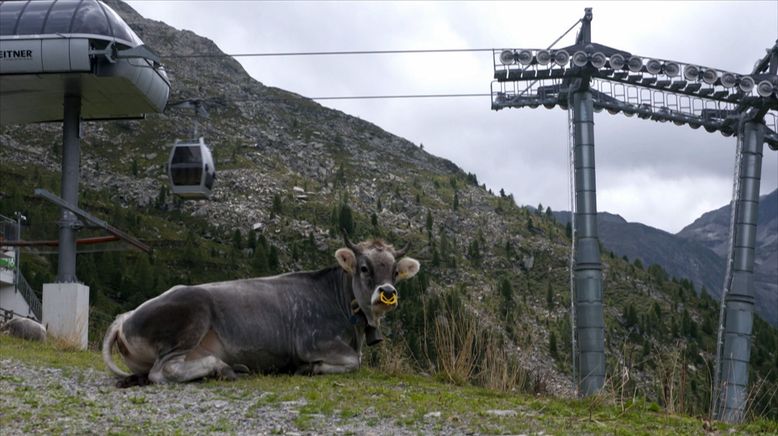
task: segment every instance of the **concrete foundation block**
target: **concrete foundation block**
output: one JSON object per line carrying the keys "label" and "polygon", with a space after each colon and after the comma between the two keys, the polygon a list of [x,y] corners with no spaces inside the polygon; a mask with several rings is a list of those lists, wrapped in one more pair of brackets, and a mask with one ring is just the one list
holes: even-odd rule
{"label": "concrete foundation block", "polygon": [[62,341],[82,350],[87,348],[88,342],[89,308],[89,287],[79,283],[51,283],[43,285],[43,292],[42,311],[43,323],[47,328],[49,337]]}

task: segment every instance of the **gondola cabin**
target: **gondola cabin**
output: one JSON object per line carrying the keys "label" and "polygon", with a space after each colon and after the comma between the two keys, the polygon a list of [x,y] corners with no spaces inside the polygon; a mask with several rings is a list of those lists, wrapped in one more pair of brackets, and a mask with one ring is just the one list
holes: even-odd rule
{"label": "gondola cabin", "polygon": [[202,137],[196,142],[182,142],[176,141],[171,151],[168,162],[168,175],[173,194],[185,199],[208,199],[211,193],[216,175],[215,167],[210,149],[206,145]]}

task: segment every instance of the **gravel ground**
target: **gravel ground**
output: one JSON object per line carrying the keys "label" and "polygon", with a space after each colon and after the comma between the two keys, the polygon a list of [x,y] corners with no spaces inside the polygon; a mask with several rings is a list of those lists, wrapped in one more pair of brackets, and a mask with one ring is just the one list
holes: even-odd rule
{"label": "gravel ground", "polygon": [[395,423],[379,420],[373,410],[366,408],[361,415],[345,418],[312,414],[301,415],[301,410],[306,404],[305,399],[283,402],[269,401],[270,393],[221,384],[157,385],[124,389],[115,388],[113,378],[104,372],[71,368],[66,369],[38,367],[9,359],[0,359],[0,418],[2,435],[39,433],[48,434],[95,434],[124,433],[128,434],[175,433],[197,434],[208,433],[253,434],[354,434],[367,435],[435,433],[464,434],[464,429],[451,427],[434,413],[412,427],[401,427]]}

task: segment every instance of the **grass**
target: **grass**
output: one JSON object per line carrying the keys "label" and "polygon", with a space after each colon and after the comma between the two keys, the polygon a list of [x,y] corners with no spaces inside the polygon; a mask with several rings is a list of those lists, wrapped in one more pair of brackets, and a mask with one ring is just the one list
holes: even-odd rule
{"label": "grass", "polygon": [[0,359],[12,359],[35,365],[63,369],[86,369],[105,370],[105,366],[99,353],[92,351],[79,351],[64,343],[54,342],[31,342],[0,335]]}
{"label": "grass", "polygon": [[[357,422],[378,428],[387,422],[412,432],[481,433],[493,434],[543,432],[552,434],[589,433],[630,434],[696,434],[704,432],[702,419],[685,416],[663,413],[656,404],[640,401],[617,405],[605,398],[570,400],[509,393],[467,386],[456,386],[428,377],[413,375],[387,375],[366,367],[352,374],[310,377],[292,376],[252,376],[233,382],[208,381],[197,386],[208,391],[215,397],[227,402],[252,400],[246,412],[248,418],[261,410],[291,408],[298,411],[292,422],[301,431],[321,429],[318,424],[322,417],[336,418],[341,422]],[[67,376],[77,378],[79,369],[104,369],[99,353],[91,351],[74,351],[57,345],[32,343],[3,336],[0,340],[1,359],[11,359],[35,366],[65,368]],[[43,396],[33,392],[11,376],[0,376],[18,386],[13,395],[22,396],[31,407],[40,406],[42,402],[54,401],[56,406],[51,413],[82,419],[100,415],[102,407],[98,400],[83,399],[55,385]],[[778,422],[758,420],[734,427],[719,423],[712,424],[716,430],[756,433],[778,433]],[[155,387],[128,392],[126,407],[150,407],[148,397]],[[231,422],[221,420],[210,423],[210,427],[197,431],[231,431]],[[40,429],[40,416],[15,416],[29,424],[29,429]],[[178,425],[187,426],[184,420],[168,422],[174,433]],[[0,416],[9,415],[0,402]],[[182,426],[179,431],[197,430]],[[131,432],[142,428],[124,428]],[[161,389],[178,389],[172,385]]]}

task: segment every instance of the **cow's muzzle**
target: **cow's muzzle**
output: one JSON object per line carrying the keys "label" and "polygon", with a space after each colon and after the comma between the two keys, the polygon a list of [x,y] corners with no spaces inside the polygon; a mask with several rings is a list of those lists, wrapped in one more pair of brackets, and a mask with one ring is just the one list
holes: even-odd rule
{"label": "cow's muzzle", "polygon": [[379,288],[379,301],[384,304],[388,306],[392,306],[397,305],[398,301],[398,295],[397,291],[393,286],[389,285],[384,285]]}

